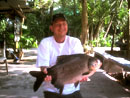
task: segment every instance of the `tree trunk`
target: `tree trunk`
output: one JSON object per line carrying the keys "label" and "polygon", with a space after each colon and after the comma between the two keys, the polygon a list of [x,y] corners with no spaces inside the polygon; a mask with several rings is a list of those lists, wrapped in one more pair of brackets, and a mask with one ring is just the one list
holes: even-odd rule
{"label": "tree trunk", "polygon": [[[111,14],[113,15],[111,15],[112,17],[109,24],[105,34],[104,36],[104,40],[105,39],[109,31],[112,24],[112,22],[114,18],[116,15]],[[120,3],[119,8],[121,8],[123,1],[124,0],[121,0]]]}
{"label": "tree trunk", "polygon": [[107,28],[106,32],[104,36],[104,40],[105,39],[109,31],[112,24],[113,19],[114,15],[113,15]]}
{"label": "tree trunk", "polygon": [[128,30],[127,43],[127,57],[130,61],[130,0],[128,0],[128,8],[129,12],[128,23]]}
{"label": "tree trunk", "polygon": [[[53,0],[53,2],[50,8],[50,14],[49,15],[50,20],[52,20],[52,16],[53,16],[53,5],[54,5],[54,0]],[[54,34],[49,30],[49,32],[45,33],[45,35],[47,38],[48,36],[52,36]],[[50,21],[50,22],[52,22]]]}
{"label": "tree trunk", "polygon": [[116,31],[116,26],[114,26],[114,29],[112,41],[111,52],[112,53],[113,52],[114,42]]}
{"label": "tree trunk", "polygon": [[52,5],[50,8],[50,16],[52,19],[53,13],[53,9],[54,1]]}
{"label": "tree trunk", "polygon": [[103,21],[99,21],[99,22],[96,28],[95,32],[93,36],[93,39],[97,38],[99,34],[100,28],[102,27]]}
{"label": "tree trunk", "polygon": [[121,0],[120,3],[119,9],[120,8],[121,8],[123,1],[124,0]]}
{"label": "tree trunk", "polygon": [[89,35],[89,40],[91,40],[92,42],[93,38],[93,31],[94,33],[93,28],[93,24],[88,28],[90,28]]}
{"label": "tree trunk", "polygon": [[81,0],[82,2],[82,27],[81,40],[82,44],[86,44],[85,43],[88,39],[88,34],[89,30],[88,25],[88,19],[87,6],[87,0]]}
{"label": "tree trunk", "polygon": [[77,1],[73,0],[74,4],[73,11],[74,12],[74,16],[76,16],[76,2]]}

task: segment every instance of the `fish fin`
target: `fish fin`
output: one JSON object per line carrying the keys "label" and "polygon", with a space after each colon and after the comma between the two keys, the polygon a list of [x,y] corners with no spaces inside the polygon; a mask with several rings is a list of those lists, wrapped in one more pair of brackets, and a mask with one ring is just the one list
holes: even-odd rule
{"label": "fish fin", "polygon": [[41,71],[31,71],[29,72],[31,76],[32,75],[34,77],[38,77],[39,75],[40,73],[41,75]]}
{"label": "fish fin", "polygon": [[58,89],[59,89],[60,94],[62,94],[64,86],[64,85],[59,82],[56,82],[55,80],[54,86]]}
{"label": "fish fin", "polygon": [[53,77],[51,83],[52,84],[54,85],[56,81],[55,77],[54,79]]}
{"label": "fish fin", "polygon": [[63,85],[60,89],[60,91],[59,91],[62,96],[63,89],[64,87]]}
{"label": "fish fin", "polygon": [[75,87],[77,87],[79,83],[79,81],[78,81],[74,83]]}
{"label": "fish fin", "polygon": [[66,62],[67,61],[68,61],[67,57],[68,59],[69,55],[60,55],[62,56],[58,56],[56,63],[56,65],[58,65]]}
{"label": "fish fin", "polygon": [[31,71],[29,72],[34,78],[35,76],[36,80],[34,83],[33,88],[34,92],[36,92],[44,80],[44,79],[46,76],[47,75],[40,71]]}
{"label": "fish fin", "polygon": [[37,78],[33,86],[34,93],[35,92],[39,89],[39,88],[43,81],[43,79],[41,79]]}
{"label": "fish fin", "polygon": [[56,81],[55,80],[54,86],[59,89],[63,86],[62,84]]}
{"label": "fish fin", "polygon": [[91,72],[86,72],[81,75],[87,75]]}

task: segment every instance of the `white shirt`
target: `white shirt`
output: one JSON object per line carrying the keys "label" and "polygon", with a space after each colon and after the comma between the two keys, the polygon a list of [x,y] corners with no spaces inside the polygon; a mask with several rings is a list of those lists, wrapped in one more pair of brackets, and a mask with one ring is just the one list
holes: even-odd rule
{"label": "white shirt", "polygon": [[[72,37],[68,36],[66,36],[65,41],[62,43],[57,43],[54,38],[53,36],[45,38],[40,42],[40,44],[38,48],[38,54],[36,64],[37,67],[45,66],[50,67],[54,65],[55,65],[57,58],[57,56],[64,55],[68,55],[72,54],[83,53],[83,48],[79,39],[77,38]],[[70,94],[80,89],[80,85],[79,85],[75,88],[74,84],[68,84],[64,85],[63,93],[61,94]],[[52,85],[52,84],[47,82],[43,82],[43,87],[44,91],[49,91],[59,93],[59,90]]]}

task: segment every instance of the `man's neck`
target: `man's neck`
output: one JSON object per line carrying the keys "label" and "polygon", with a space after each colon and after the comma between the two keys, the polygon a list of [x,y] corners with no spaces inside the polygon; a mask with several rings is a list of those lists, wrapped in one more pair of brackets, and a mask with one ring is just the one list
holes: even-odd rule
{"label": "man's neck", "polygon": [[54,36],[56,42],[59,43],[63,43],[65,40],[66,35],[65,37],[56,37]]}

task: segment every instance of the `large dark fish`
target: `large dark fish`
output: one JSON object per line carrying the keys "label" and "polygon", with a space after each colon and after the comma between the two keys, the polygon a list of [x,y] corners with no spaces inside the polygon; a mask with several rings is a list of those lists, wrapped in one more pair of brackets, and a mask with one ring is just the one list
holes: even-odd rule
{"label": "large dark fish", "polygon": [[33,89],[35,90],[33,91],[37,91],[40,86],[44,80],[44,78],[47,76],[45,75],[50,75],[52,76],[52,80],[51,82],[56,88],[60,89],[60,92],[61,94],[64,87],[64,84],[75,83],[75,85],[76,87],[81,79],[82,79],[83,75],[87,75],[90,76],[96,72],[96,69],[100,68],[100,67],[102,64],[97,58],[89,56],[85,54],[74,54],[72,55],[63,55],[58,57],[57,59],[57,63],[53,66],[52,67],[47,69],[48,73],[49,74],[45,74],[41,71],[30,71],[30,74],[35,77],[36,77],[36,81],[35,81]]}

